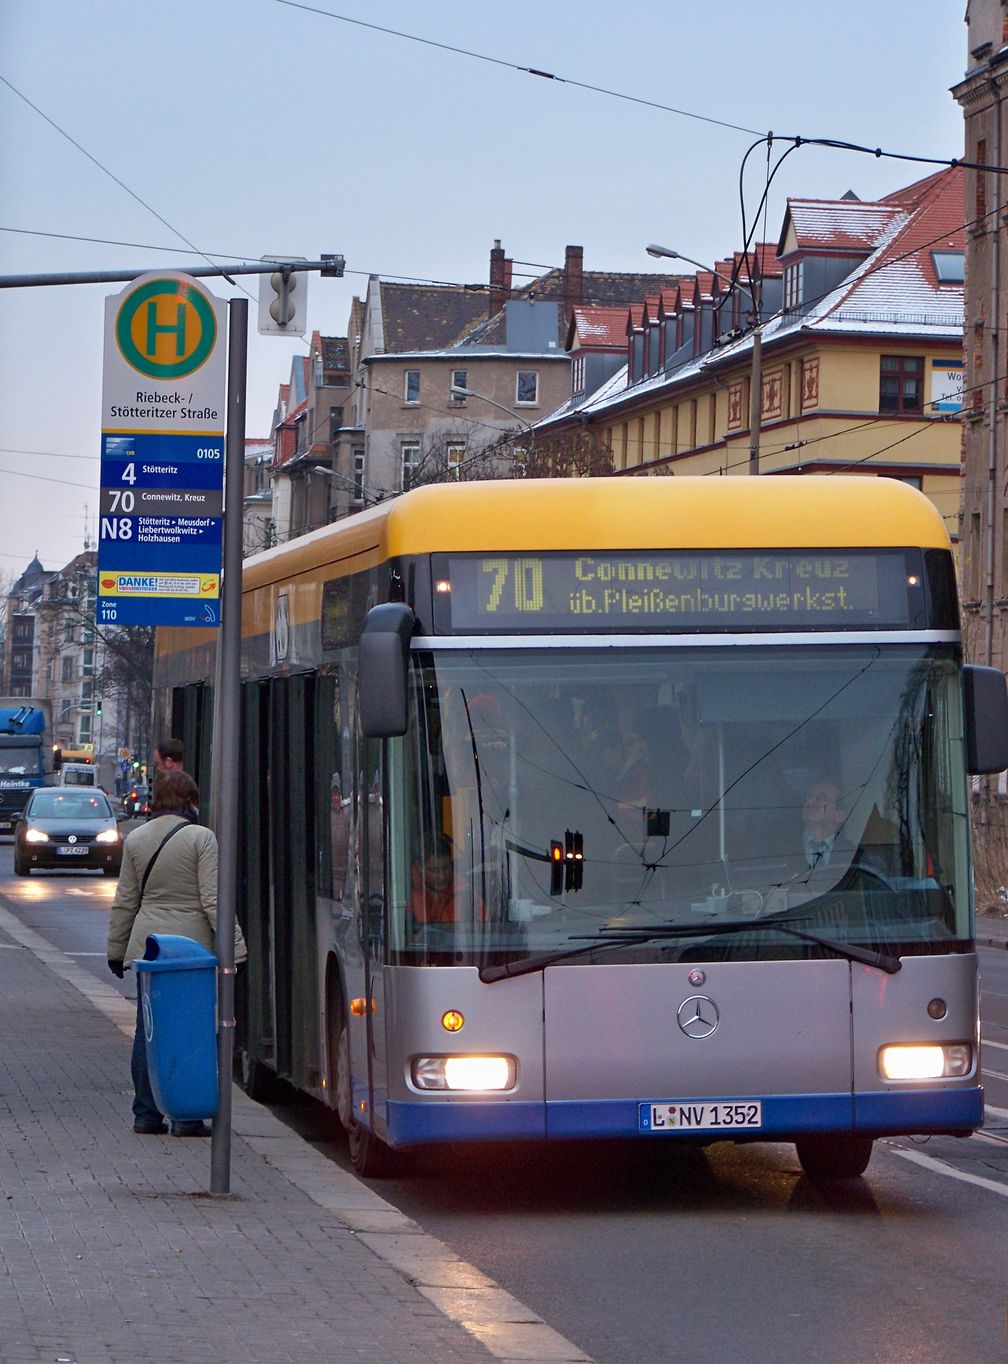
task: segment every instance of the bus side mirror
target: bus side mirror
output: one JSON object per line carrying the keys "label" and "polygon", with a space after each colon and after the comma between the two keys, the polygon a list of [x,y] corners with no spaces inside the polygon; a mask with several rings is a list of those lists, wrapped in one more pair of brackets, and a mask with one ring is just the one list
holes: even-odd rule
{"label": "bus side mirror", "polygon": [[359,642],[358,683],[360,718],[364,735],[369,738],[384,738],[404,735],[407,728],[407,670],[410,640],[415,623],[415,617],[409,607],[401,603],[385,603],[372,608],[366,616]]}
{"label": "bus side mirror", "polygon": [[1001,772],[1008,766],[1008,691],[1004,674],[997,668],[967,664],[963,669],[965,694],[966,761],[969,774],[989,774]]}

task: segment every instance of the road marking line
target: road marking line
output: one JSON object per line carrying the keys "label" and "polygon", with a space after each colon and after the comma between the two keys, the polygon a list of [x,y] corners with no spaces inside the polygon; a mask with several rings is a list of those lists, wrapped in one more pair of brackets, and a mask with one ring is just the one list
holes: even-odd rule
{"label": "road marking line", "polygon": [[1001,1050],[1008,1051],[1008,1044],[996,1042],[982,1038],[981,1045],[983,1049],[990,1048],[995,1048]]}
{"label": "road marking line", "polygon": [[1004,1109],[993,1106],[989,1104],[985,1104],[985,1119],[988,1117],[994,1117],[998,1119],[1008,1121],[1008,1109]]}
{"label": "road marking line", "polygon": [[1008,1074],[987,1067],[983,1067],[982,1073],[984,1078],[992,1077],[1004,1080],[1008,1080]]}
{"label": "road marking line", "polygon": [[958,1170],[942,1161],[915,1151],[910,1151],[896,1147],[888,1148],[896,1155],[930,1170],[935,1173],[971,1184],[1004,1197],[1008,1197],[1008,1183],[1003,1184]]}

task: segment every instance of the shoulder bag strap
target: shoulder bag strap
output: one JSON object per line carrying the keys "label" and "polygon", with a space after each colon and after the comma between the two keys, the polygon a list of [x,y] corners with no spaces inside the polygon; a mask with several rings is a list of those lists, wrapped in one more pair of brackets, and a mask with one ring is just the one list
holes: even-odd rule
{"label": "shoulder bag strap", "polygon": [[137,908],[139,909],[150,873],[160,853],[168,841],[183,828],[190,826],[188,820],[182,820],[169,831],[163,839],[148,862],[141,882]]}

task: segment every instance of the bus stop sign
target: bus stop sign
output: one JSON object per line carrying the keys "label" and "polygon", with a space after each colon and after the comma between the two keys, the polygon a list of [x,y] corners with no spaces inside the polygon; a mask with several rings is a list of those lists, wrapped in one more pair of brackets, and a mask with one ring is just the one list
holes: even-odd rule
{"label": "bus stop sign", "polygon": [[217,626],[220,620],[220,601],[226,390],[225,304],[190,276],[165,271],[142,276],[106,300],[103,383],[97,613],[99,624]]}

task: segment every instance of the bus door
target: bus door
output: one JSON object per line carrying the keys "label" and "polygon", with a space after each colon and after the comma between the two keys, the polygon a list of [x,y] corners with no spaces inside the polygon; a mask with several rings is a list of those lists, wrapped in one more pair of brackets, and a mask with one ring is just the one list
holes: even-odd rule
{"label": "bus door", "polygon": [[386,935],[385,914],[385,829],[384,769],[381,740],[361,740],[357,768],[357,817],[356,824],[358,873],[357,882],[356,926],[363,970],[363,997],[373,1004],[365,1013],[366,1026],[362,1029],[351,1024],[351,1063],[355,1101],[366,1081],[367,1112],[369,1120],[361,1125],[386,1129],[387,1094],[386,1001],[384,960]]}
{"label": "bus door", "polygon": [[[744,961],[704,960],[700,945],[690,950],[691,960],[668,963],[568,965],[550,967],[544,972],[545,1088],[548,1133],[552,1136],[592,1135],[577,1124],[606,1121],[603,1105],[620,1099],[643,1103],[670,1100],[766,1099],[778,1095],[784,1102],[762,1106],[761,1123],[792,1128],[787,1096],[823,1096],[816,1113],[824,1126],[843,1129],[852,1126],[851,984],[849,963],[842,960]],[[625,1113],[612,1134],[627,1130]]]}

